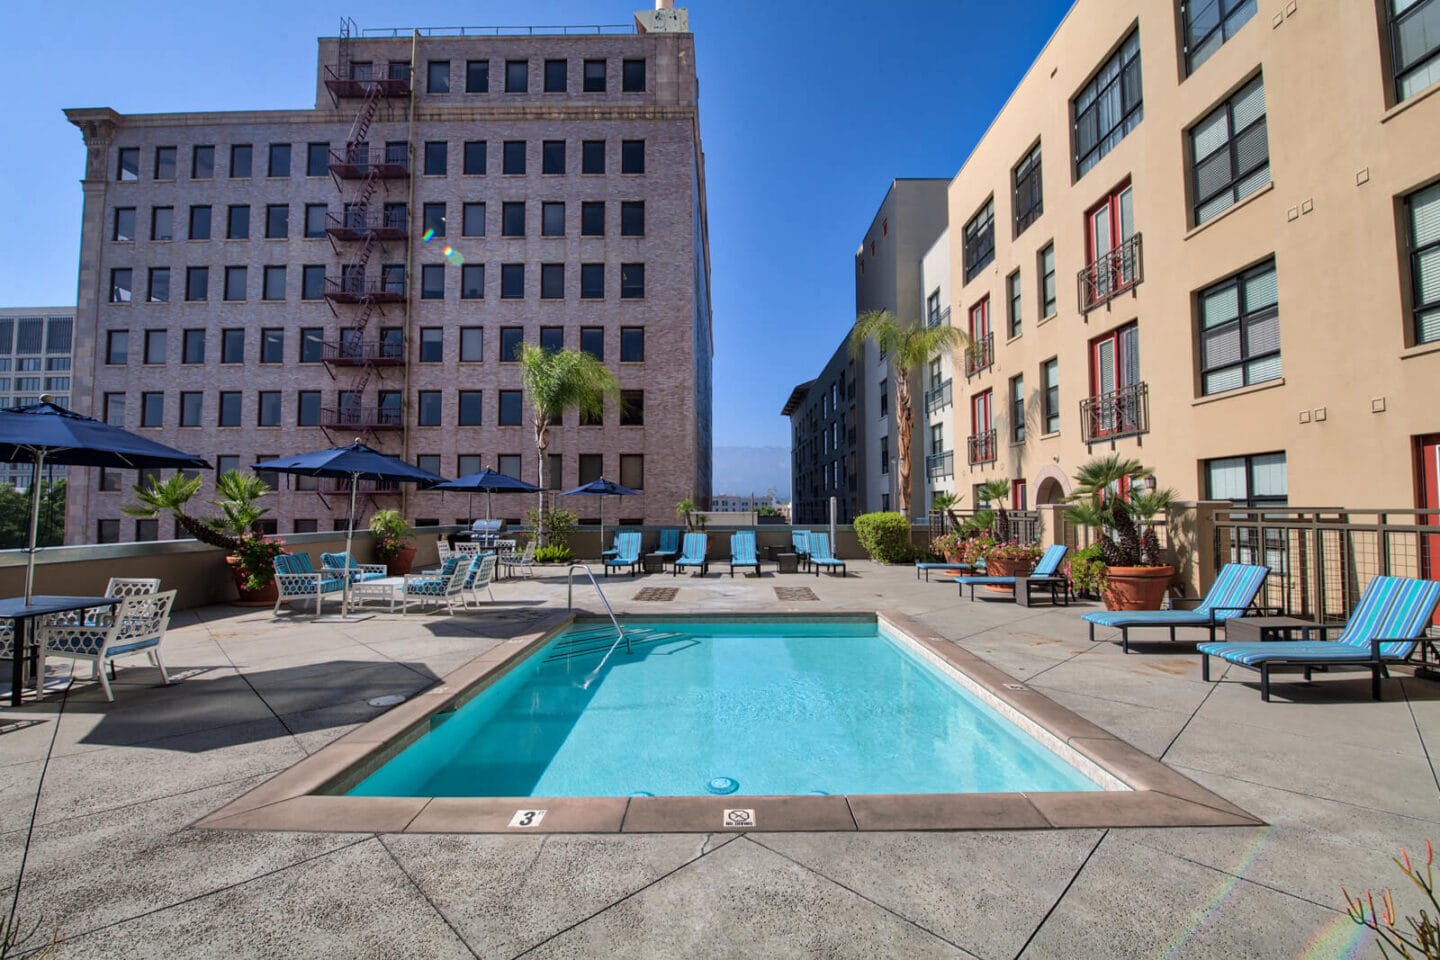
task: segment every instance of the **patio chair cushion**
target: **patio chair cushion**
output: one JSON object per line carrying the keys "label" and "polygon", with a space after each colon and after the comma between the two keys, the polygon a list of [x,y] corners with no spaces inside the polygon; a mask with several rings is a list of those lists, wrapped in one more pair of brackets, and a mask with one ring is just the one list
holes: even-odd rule
{"label": "patio chair cushion", "polygon": [[1279,641],[1262,643],[1233,643],[1219,642],[1198,644],[1197,649],[1202,653],[1219,657],[1229,662],[1251,666],[1268,661],[1300,661],[1311,660],[1329,662],[1352,660],[1359,662],[1367,662],[1372,658],[1369,650],[1358,646],[1330,641]]}

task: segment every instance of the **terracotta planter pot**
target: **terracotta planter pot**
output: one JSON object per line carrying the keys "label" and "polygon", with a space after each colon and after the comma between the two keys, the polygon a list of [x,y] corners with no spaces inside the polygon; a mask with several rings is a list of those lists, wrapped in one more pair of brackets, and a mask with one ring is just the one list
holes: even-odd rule
{"label": "terracotta planter pot", "polygon": [[235,603],[242,606],[253,606],[260,607],[273,605],[278,597],[278,588],[274,580],[259,590],[249,590],[245,585],[247,578],[241,571],[238,558],[234,556],[227,556],[226,561],[240,598]]}
{"label": "terracotta planter pot", "polygon": [[408,546],[403,548],[393,557],[386,561],[387,573],[391,576],[402,576],[411,572],[417,547]]}
{"label": "terracotta planter pot", "polygon": [[1174,566],[1152,567],[1109,567],[1105,574],[1108,584],[1102,594],[1107,610],[1158,610],[1175,573]]}
{"label": "terracotta planter pot", "polygon": [[957,549],[951,549],[943,552],[945,562],[953,564],[964,563],[963,552]]}
{"label": "terracotta planter pot", "polygon": [[[1036,562],[1032,559],[1019,559],[987,558],[984,574],[988,576],[1027,576],[1034,568]],[[992,592],[1001,593],[1008,593],[1013,590],[1012,586],[987,584],[984,589]]]}

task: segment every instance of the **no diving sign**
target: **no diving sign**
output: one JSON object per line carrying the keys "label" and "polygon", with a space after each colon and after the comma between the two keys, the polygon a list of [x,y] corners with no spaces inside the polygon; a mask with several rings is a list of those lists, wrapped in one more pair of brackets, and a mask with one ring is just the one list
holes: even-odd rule
{"label": "no diving sign", "polygon": [[754,828],[756,823],[753,809],[725,809],[722,825],[725,828]]}

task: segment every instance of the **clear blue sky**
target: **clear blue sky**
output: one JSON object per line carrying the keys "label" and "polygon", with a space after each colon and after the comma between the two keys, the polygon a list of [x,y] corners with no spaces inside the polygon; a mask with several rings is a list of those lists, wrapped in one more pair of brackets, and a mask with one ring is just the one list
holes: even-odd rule
{"label": "clear blue sky", "polygon": [[[892,177],[952,176],[1071,4],[1069,0],[934,0],[928,4],[897,0],[676,0],[688,8],[697,43],[703,145],[707,154],[715,343],[715,444],[788,446],[788,422],[778,414],[792,386],[815,375],[853,321],[852,256]],[[246,4],[132,2],[121,5],[87,0],[79,3],[17,4],[10,12],[8,147],[0,153],[0,262],[7,268],[0,307],[74,303],[84,151],[79,132],[62,117],[64,107],[110,106],[124,113],[313,107],[316,36],[335,34],[342,13],[363,27],[628,23],[635,6],[622,0],[513,0],[475,3],[257,0]]]}

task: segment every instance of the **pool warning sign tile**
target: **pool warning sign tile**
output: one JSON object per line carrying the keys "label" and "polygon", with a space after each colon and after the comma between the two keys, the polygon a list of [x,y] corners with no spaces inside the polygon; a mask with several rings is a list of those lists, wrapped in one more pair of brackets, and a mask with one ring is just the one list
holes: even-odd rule
{"label": "pool warning sign tile", "polygon": [[754,828],[756,824],[753,809],[725,809],[722,824],[722,828]]}
{"label": "pool warning sign tile", "polygon": [[546,813],[545,809],[533,810],[522,810],[516,811],[509,823],[509,827],[516,828],[535,827],[540,825]]}

